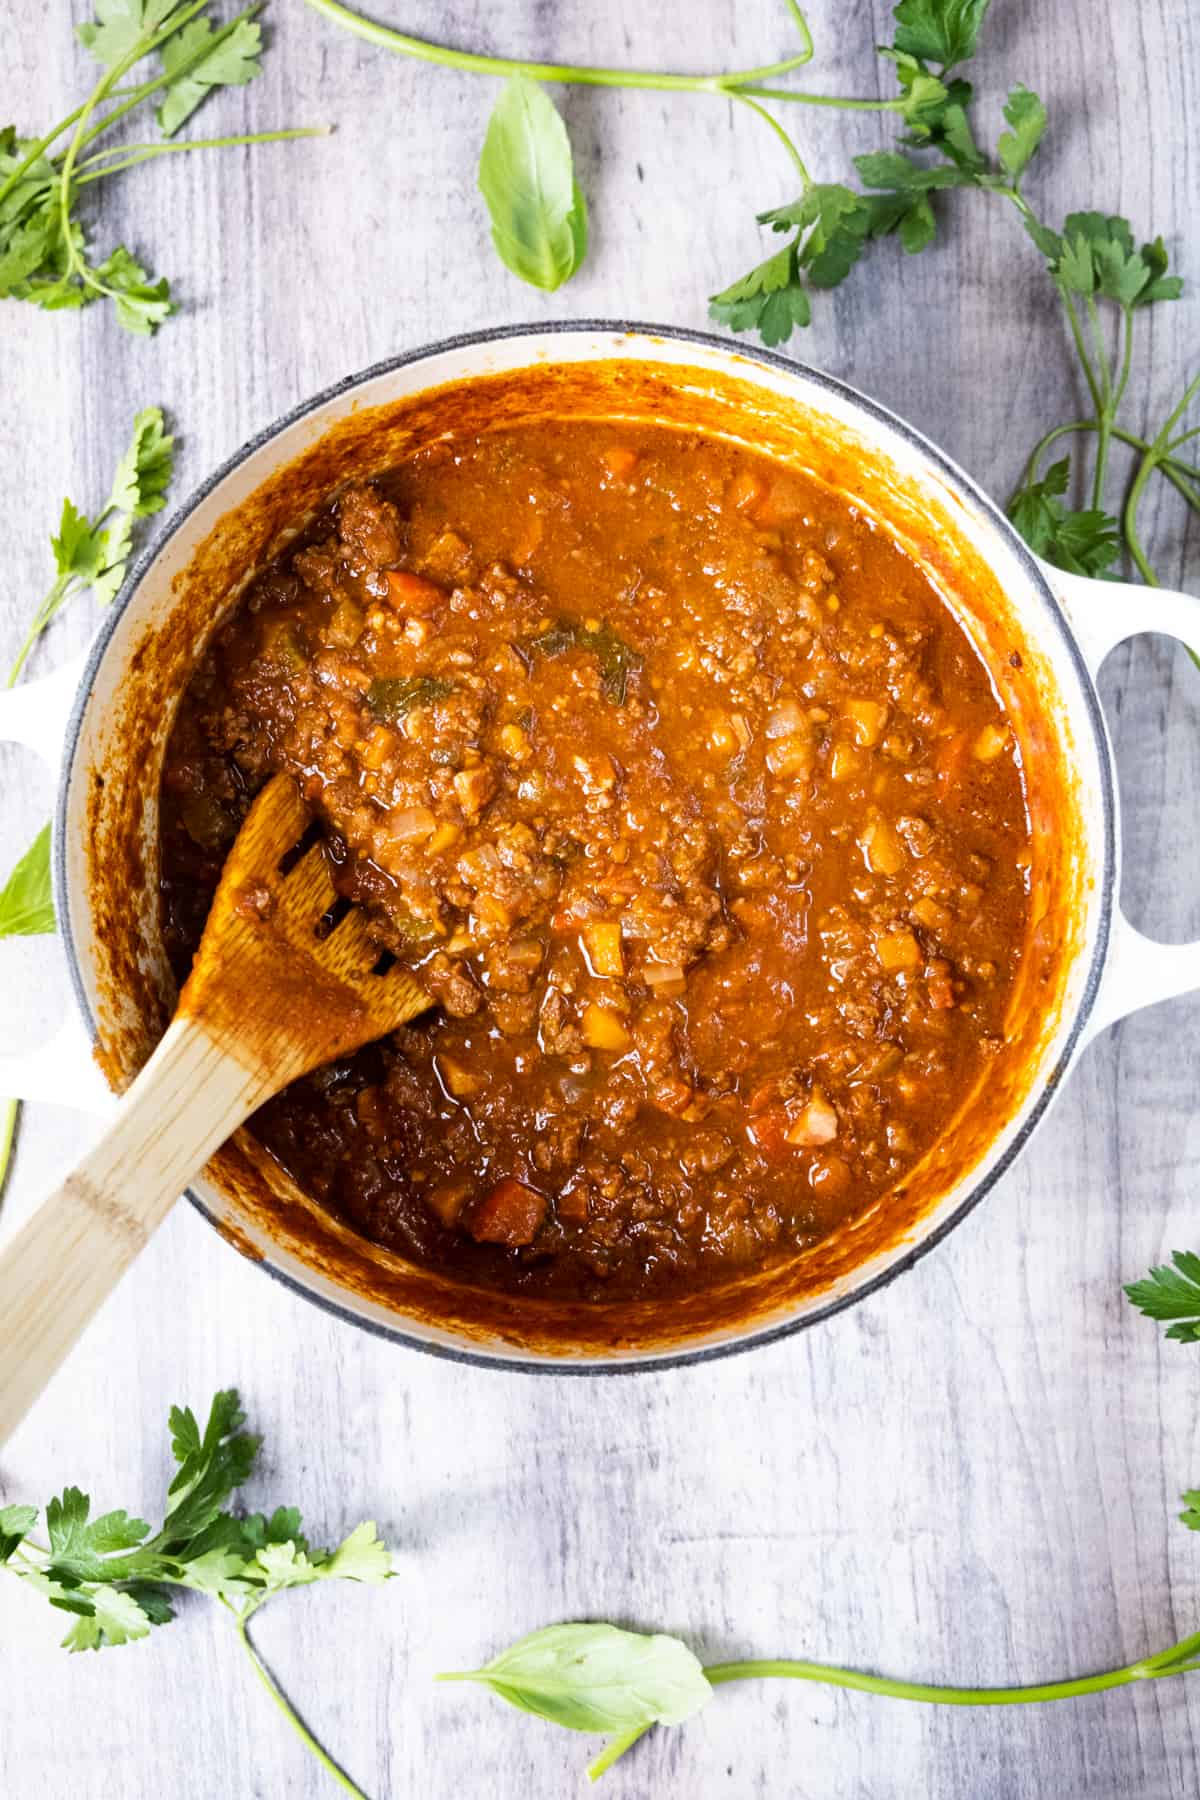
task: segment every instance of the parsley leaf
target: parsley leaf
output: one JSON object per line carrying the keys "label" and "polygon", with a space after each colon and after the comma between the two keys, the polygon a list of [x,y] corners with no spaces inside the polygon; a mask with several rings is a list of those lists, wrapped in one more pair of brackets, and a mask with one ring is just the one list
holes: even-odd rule
{"label": "parsley leaf", "polygon": [[585,199],[574,176],[570,144],[562,118],[540,84],[520,75],[511,78],[500,93],[490,118],[479,163],[478,184],[491,217],[493,242],[501,259],[513,273],[537,288],[553,291],[570,278],[584,260],[587,244],[587,215]]}
{"label": "parsley leaf", "polygon": [[1021,84],[1010,92],[1004,107],[1004,116],[1011,129],[1000,137],[997,148],[998,161],[1014,182],[1018,181],[1038,147],[1046,126],[1046,110],[1040,98]]}
{"label": "parsley leaf", "polygon": [[164,135],[172,136],[216,86],[243,86],[260,74],[261,27],[244,14],[216,34],[209,19],[202,16],[192,19],[179,34],[167,40],[159,51],[164,72],[172,77],[155,117]]}
{"label": "parsley leaf", "polygon": [[881,151],[855,156],[855,165],[865,185],[870,188],[889,190],[898,193],[927,193],[935,190],[974,185],[974,179],[970,172],[954,164],[921,165],[903,151]]}
{"label": "parsley leaf", "polygon": [[[1146,1279],[1127,1285],[1124,1290],[1130,1301],[1147,1317],[1161,1322],[1172,1321],[1165,1335],[1178,1342],[1200,1342],[1200,1254],[1176,1251],[1171,1264],[1153,1267]],[[1200,1501],[1200,1496],[1185,1496],[1185,1499]],[[1199,1519],[1194,1528],[1200,1528]]]}
{"label": "parsley leaf", "polygon": [[124,246],[117,246],[95,270],[96,276],[113,299],[118,321],[134,335],[149,335],[176,309],[169,295],[169,283],[165,277],[154,280]]}
{"label": "parsley leaf", "polygon": [[38,1517],[37,1509],[31,1506],[11,1505],[0,1508],[0,1564],[8,1562],[12,1555],[35,1525]]}
{"label": "parsley leaf", "polygon": [[112,600],[123,582],[132,545],[133,522],[162,509],[173,470],[174,438],[166,432],[163,414],[158,407],[144,408],[135,417],[130,443],[118,463],[107,503],[95,517],[89,518],[68,498],[64,500],[58,531],[50,540],[56,572],[55,582],[41,600],[9,676],[10,687],[16,681],[31,650],[63,604],[89,587],[101,604]]}
{"label": "parsley leaf", "polygon": [[799,272],[796,243],[791,243],[752,269],[744,276],[710,299],[710,317],[737,332],[756,328],[766,346],[774,347],[788,340],[795,326],[806,327],[811,321],[811,303]]}
{"label": "parsley leaf", "polygon": [[54,932],[56,924],[52,898],[50,867],[50,825],[46,824],[15,866],[0,893],[0,937],[43,935]]}
{"label": "parsley leaf", "polygon": [[162,510],[173,471],[174,439],[165,432],[165,421],[160,408],[153,407],[140,410],[135,416],[131,441],[117,465],[109,498],[109,507],[137,519]]}
{"label": "parsley leaf", "polygon": [[1185,1504],[1185,1510],[1178,1516],[1191,1530],[1200,1530],[1200,1490],[1188,1490],[1180,1496]]}
{"label": "parsley leaf", "polygon": [[989,6],[989,0],[901,0],[894,13],[897,25],[895,36],[895,48],[921,61],[938,63],[944,71],[972,57],[975,50],[977,38]]}
{"label": "parsley leaf", "polygon": [[1029,545],[1038,554],[1060,568],[1082,575],[1101,576],[1118,558],[1122,549],[1119,523],[1101,509],[1069,510],[1062,501],[1069,482],[1069,458],[1064,458],[1050,467],[1043,479],[1025,484],[1013,497],[1008,506],[1008,516]]}
{"label": "parsley leaf", "polygon": [[105,68],[112,68],[135,50],[142,39],[152,35],[163,25],[177,5],[178,0],[96,0],[96,20],[81,24],[75,29],[80,42]]}
{"label": "parsley leaf", "polygon": [[1137,249],[1131,228],[1125,218],[1094,212],[1077,212],[1066,217],[1061,234],[1044,231],[1031,234],[1043,251],[1056,282],[1066,292],[1088,297],[1099,295],[1131,308],[1180,297],[1182,280],[1166,274],[1169,259],[1161,237]]}

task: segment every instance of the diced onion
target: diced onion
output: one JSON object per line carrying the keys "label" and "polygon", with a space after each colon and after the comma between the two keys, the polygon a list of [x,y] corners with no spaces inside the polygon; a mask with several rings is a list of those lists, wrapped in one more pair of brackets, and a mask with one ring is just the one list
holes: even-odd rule
{"label": "diced onion", "polygon": [[411,841],[431,836],[437,827],[437,821],[433,812],[427,807],[417,807],[398,809],[389,813],[386,824],[387,835],[392,839],[400,842]]}
{"label": "diced onion", "polygon": [[790,700],[781,702],[768,714],[765,725],[766,736],[772,740],[797,735],[803,731],[806,723],[804,714],[798,702]]}

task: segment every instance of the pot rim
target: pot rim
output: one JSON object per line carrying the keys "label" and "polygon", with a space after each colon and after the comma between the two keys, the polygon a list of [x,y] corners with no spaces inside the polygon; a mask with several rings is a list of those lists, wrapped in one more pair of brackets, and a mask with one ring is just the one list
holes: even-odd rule
{"label": "pot rim", "polygon": [[[261,429],[229,456],[171,513],[130,567],[88,652],[65,732],[54,811],[52,873],[55,905],[76,1005],[93,1040],[96,1029],[76,949],[66,868],[67,798],[82,725],[98,671],[123,614],[163,550],[204,500],[250,457],[291,426],[374,379],[443,354],[521,338],[612,336],[690,344],[797,377],[858,407],[871,423],[888,427],[977,508],[1004,539],[1038,595],[1079,678],[1088,724],[1099,750],[1102,863],[1097,884],[1097,927],[1086,978],[1056,1066],[1045,1080],[1008,1148],[928,1235],[866,1281],[806,1313],[718,1343],[618,1360],[536,1360],[425,1340],[397,1326],[366,1317],[314,1289],[264,1255],[255,1265],[318,1308],[375,1336],[448,1361],[512,1373],[572,1377],[643,1374],[710,1362],[771,1344],[830,1319],[892,1283],[940,1244],[980,1203],[1020,1155],[1051,1104],[1082,1043],[1107,961],[1116,881],[1116,801],[1112,756],[1097,690],[1081,648],[1041,564],[995,502],[954,460],[904,419],[840,378],[763,346],[744,348],[712,333],[678,326],[599,318],[520,323],[455,334],[381,360],[326,387]],[[189,1187],[184,1196],[215,1230],[220,1224],[199,1194]]]}

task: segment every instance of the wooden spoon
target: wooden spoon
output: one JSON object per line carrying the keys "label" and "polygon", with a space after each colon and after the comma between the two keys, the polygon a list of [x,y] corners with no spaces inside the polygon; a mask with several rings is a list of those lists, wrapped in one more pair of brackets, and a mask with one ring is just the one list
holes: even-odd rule
{"label": "wooden spoon", "polygon": [[256,798],[225,864],[195,962],[166,1035],[120,1102],[101,1140],[0,1253],[0,1444],[15,1427],[188,1182],[224,1140],[260,1105],[300,1076],[387,1033],[428,1008],[431,1002],[410,971],[398,964],[379,974],[380,948],[363,913],[354,907],[321,936],[337,897],[326,847],[318,841],[290,867],[289,858],[312,821],[292,778],[278,774]]}

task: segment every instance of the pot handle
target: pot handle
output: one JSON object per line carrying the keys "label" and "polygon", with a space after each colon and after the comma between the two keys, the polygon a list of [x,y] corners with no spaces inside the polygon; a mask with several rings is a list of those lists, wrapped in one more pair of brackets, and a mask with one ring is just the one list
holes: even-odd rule
{"label": "pot handle", "polygon": [[[1200,653],[1200,598],[1142,585],[1089,579],[1046,567],[1047,579],[1058,594],[1093,679],[1109,652],[1119,643],[1146,632],[1169,636]],[[1101,991],[1087,1029],[1088,1039],[1122,1018],[1146,1006],[1200,989],[1200,942],[1167,945],[1148,938],[1131,926],[1118,905],[1114,909],[1110,953]]]}
{"label": "pot handle", "polygon": [[[73,1012],[51,1040],[34,1050],[0,1055],[0,1095],[28,1101],[64,1104],[94,1113],[106,1113],[116,1101],[94,1060],[91,1043],[79,1016]],[[65,733],[86,659],[81,655],[42,680],[0,690],[0,742],[21,743],[37,752],[55,772],[61,766]]]}

